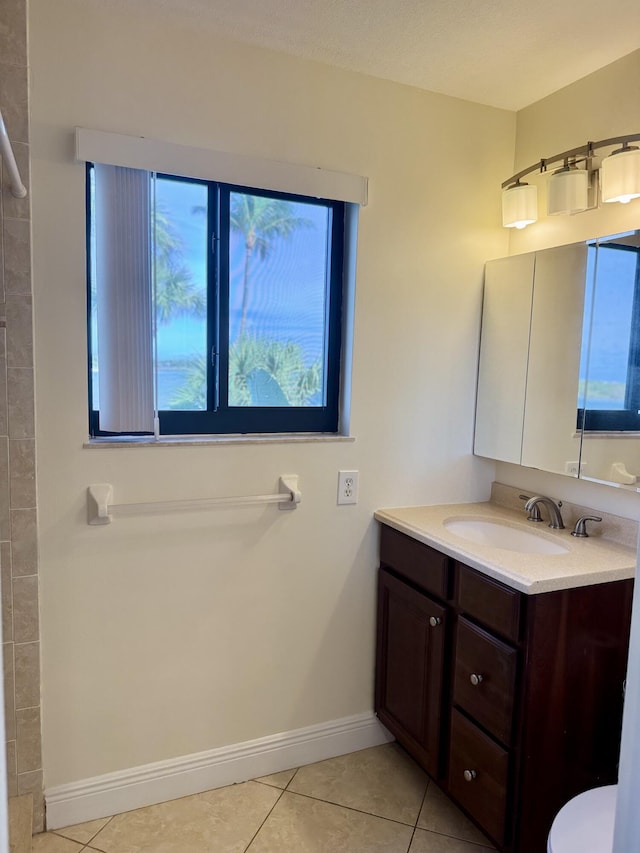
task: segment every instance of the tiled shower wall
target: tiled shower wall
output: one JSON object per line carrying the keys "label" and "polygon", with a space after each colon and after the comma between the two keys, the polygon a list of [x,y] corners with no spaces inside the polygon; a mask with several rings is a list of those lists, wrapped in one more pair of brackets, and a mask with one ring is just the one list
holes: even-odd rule
{"label": "tiled shower wall", "polygon": [[[32,321],[30,200],[12,197],[6,171],[3,166],[0,205],[0,481],[0,542],[6,731],[9,796],[32,792],[34,796],[34,831],[41,831],[43,824],[42,770],[40,723],[40,654],[38,608],[33,347]],[[29,157],[27,0],[0,0],[0,105],[23,180],[29,190]]]}

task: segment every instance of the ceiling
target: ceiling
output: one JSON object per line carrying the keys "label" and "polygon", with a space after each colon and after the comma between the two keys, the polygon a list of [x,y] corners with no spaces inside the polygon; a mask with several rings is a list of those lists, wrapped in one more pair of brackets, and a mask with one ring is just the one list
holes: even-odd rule
{"label": "ceiling", "polygon": [[567,0],[563,3],[553,0],[127,0],[136,6],[164,7],[196,20],[200,27],[210,27],[234,39],[437,92],[515,111],[637,49],[640,45],[640,0]]}

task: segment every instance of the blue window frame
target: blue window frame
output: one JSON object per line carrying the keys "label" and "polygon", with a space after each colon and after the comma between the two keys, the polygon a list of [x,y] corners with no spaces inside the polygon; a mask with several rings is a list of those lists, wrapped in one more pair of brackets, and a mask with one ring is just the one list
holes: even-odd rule
{"label": "blue window frame", "polygon": [[[122,252],[102,218],[104,185],[96,180],[94,164],[87,164],[87,238],[90,436],[147,435],[154,429],[121,424],[115,430],[106,415],[106,385],[111,375],[142,371],[135,359],[131,368],[121,352],[137,346],[153,365],[153,403],[157,431],[160,435],[313,432],[338,432],[341,366],[345,203],[169,175],[151,175],[149,198],[135,210],[144,236],[135,238],[124,228],[127,244]],[[145,327],[115,347],[105,342],[111,326],[119,324],[117,303],[130,297],[106,293],[112,286],[102,258],[111,254],[124,265],[130,252],[135,263],[140,254],[149,256],[130,280],[151,303]],[[128,190],[116,191],[115,220],[127,219]],[[105,355],[109,349],[123,351]]]}

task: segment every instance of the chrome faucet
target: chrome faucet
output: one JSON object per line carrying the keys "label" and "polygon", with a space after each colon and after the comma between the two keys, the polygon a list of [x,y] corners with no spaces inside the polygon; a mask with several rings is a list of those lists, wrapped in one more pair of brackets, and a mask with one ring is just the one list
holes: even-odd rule
{"label": "chrome faucet", "polygon": [[[548,508],[550,520],[549,527],[556,529],[564,529],[564,525],[560,510],[561,503],[557,505],[551,498],[544,496],[534,496],[529,499],[525,505],[524,509],[532,515],[535,515],[532,511],[536,509],[538,504],[542,503]],[[532,520],[539,520],[534,517]]]}

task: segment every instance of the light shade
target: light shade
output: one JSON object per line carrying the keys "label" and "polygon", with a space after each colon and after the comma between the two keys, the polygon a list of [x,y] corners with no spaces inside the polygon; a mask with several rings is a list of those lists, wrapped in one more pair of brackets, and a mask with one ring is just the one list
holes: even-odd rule
{"label": "light shade", "polygon": [[547,211],[550,215],[575,213],[583,211],[588,208],[588,188],[589,178],[587,170],[567,167],[554,172],[549,178],[547,188]]}
{"label": "light shade", "polygon": [[521,229],[537,220],[537,187],[533,185],[517,183],[517,184],[502,190],[502,210],[503,226]]}
{"label": "light shade", "polygon": [[621,149],[613,153],[602,161],[601,170],[602,201],[627,203],[633,199],[640,197],[640,148],[630,147]]}

